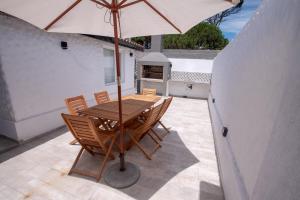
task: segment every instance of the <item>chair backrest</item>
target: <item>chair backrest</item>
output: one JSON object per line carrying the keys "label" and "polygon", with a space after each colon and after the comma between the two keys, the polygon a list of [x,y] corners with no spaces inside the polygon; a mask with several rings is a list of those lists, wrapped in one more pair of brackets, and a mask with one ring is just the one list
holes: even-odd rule
{"label": "chair backrest", "polygon": [[143,95],[150,95],[155,96],[156,94],[156,89],[144,88],[143,87],[142,94]]}
{"label": "chair backrest", "polygon": [[78,115],[78,111],[80,111],[88,108],[86,101],[83,95],[78,96],[65,99],[65,102],[69,112],[72,115]]}
{"label": "chair backrest", "polygon": [[99,104],[105,103],[110,101],[110,98],[107,91],[100,91],[102,92],[94,93],[95,99],[98,105]]}
{"label": "chair backrest", "polygon": [[69,129],[73,135],[82,146],[86,148],[88,146],[99,146],[103,147],[103,143],[102,142],[99,135],[96,130],[96,126],[93,120],[85,116],[71,115],[66,114],[62,113],[61,115]]}
{"label": "chair backrest", "polygon": [[169,107],[169,106],[171,103],[173,99],[173,97],[171,97],[169,98],[164,100],[162,108],[160,112],[157,117],[156,121],[159,121],[165,113]]}
{"label": "chair backrest", "polygon": [[153,125],[155,125],[156,120],[163,106],[163,103],[162,103],[158,105],[153,108],[148,112],[150,112],[145,122],[140,127],[135,130],[139,132],[141,133],[139,134],[143,134],[150,130],[150,127],[151,129]]}

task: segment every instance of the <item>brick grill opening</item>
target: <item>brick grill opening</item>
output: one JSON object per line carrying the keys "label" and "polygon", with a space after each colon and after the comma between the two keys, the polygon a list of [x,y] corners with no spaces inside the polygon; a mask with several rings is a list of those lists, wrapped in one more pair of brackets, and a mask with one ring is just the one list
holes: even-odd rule
{"label": "brick grill opening", "polygon": [[143,65],[143,67],[142,78],[159,79],[163,79],[163,66],[159,66],[147,65]]}

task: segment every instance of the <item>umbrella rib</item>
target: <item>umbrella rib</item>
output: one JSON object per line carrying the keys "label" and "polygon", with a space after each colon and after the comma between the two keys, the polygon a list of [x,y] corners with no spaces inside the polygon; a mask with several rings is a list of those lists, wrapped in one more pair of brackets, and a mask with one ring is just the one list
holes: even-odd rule
{"label": "umbrella rib", "polygon": [[181,34],[183,32],[173,23],[165,16],[151,4],[146,0],[141,0],[146,4],[154,11],[166,21],[175,29]]}
{"label": "umbrella rib", "polygon": [[50,23],[43,29],[47,31],[50,29],[48,28],[50,28],[56,23],[64,16],[70,11],[83,0],[78,0],[75,2],[70,6],[63,12]]}
{"label": "umbrella rib", "polygon": [[132,2],[131,2],[124,5],[122,5],[126,2],[122,3],[123,2],[120,3],[118,8],[120,9],[136,4],[141,2],[144,0],[137,0]]}
{"label": "umbrella rib", "polygon": [[122,6],[123,4],[127,2],[127,0],[122,0],[118,5],[118,7]]}
{"label": "umbrella rib", "polygon": [[109,9],[111,8],[111,5],[109,4],[105,1],[105,3],[102,3],[96,0],[89,0],[95,3],[100,5]]}
{"label": "umbrella rib", "polygon": [[[106,6],[104,6],[108,8],[111,7],[111,4],[110,4],[105,0],[99,0],[102,1],[97,3],[99,3],[103,2]],[[95,2],[95,1],[94,0],[94,2]]]}

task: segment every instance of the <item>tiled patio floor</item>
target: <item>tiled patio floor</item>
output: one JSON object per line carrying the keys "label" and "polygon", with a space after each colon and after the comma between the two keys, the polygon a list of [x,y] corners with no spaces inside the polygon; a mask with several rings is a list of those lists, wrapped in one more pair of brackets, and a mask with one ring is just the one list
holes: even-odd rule
{"label": "tiled patio floor", "polygon": [[[111,188],[105,184],[102,179],[98,184],[92,179],[79,176],[69,176],[67,174],[80,148],[78,145],[67,145],[72,138],[71,134],[67,132],[53,139],[32,148],[6,161],[0,163],[0,199],[7,200],[14,199],[52,199],[56,200],[63,199],[97,199],[101,200],[108,199],[184,199],[219,200],[223,199],[223,194],[220,186],[211,127],[207,102],[202,100],[175,98],[163,120],[166,125],[172,128],[172,133],[167,136],[162,144],[162,148],[158,150],[151,161],[146,159],[142,153],[135,147],[131,151],[127,153],[127,160],[136,164],[141,168],[141,176],[137,184],[129,188],[120,190]],[[84,154],[80,167],[97,167],[99,159],[93,159],[88,154]],[[0,155],[0,158],[10,155],[13,155],[16,150]],[[143,142],[145,146],[151,144],[149,138],[145,138]],[[117,162],[117,159],[109,163],[111,164]],[[158,132],[163,130],[158,127]],[[87,166],[86,163],[91,163]]]}

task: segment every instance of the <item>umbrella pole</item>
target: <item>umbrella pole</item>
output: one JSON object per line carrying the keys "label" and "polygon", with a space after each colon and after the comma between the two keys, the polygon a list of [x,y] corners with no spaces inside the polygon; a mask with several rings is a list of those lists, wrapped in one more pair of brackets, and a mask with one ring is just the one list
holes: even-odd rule
{"label": "umbrella pole", "polygon": [[117,76],[118,92],[118,96],[119,114],[120,134],[120,156],[119,154],[120,160],[120,171],[124,171],[125,169],[124,147],[124,128],[122,116],[122,103],[121,84],[121,78],[120,73],[121,75],[120,62],[119,43],[118,32],[117,13],[116,11],[112,11],[113,17],[114,37],[115,53],[115,57]]}
{"label": "umbrella pole", "polygon": [[118,25],[118,21],[117,17],[118,13],[117,5],[117,1],[113,0],[111,9],[113,17],[114,34],[115,54],[117,76],[118,92],[119,117],[120,133],[120,164],[117,163],[108,168],[104,176],[105,182],[109,185],[115,188],[124,188],[129,187],[137,182],[140,176],[140,172],[139,167],[131,163],[127,162],[125,167],[124,133],[124,128],[122,116],[122,102],[121,85],[121,81],[120,58],[119,48]]}

